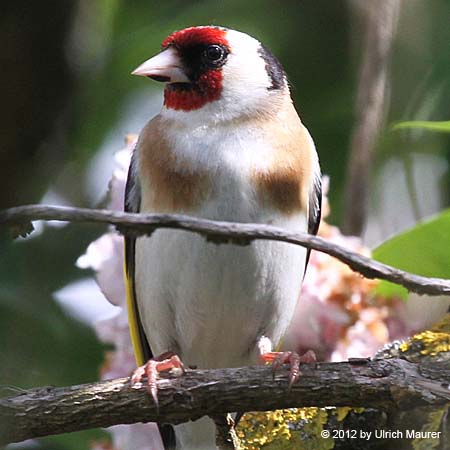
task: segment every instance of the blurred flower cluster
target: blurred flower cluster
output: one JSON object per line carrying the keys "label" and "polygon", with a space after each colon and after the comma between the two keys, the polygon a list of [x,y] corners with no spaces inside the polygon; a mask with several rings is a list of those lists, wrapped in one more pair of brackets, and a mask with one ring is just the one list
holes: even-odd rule
{"label": "blurred flower cluster", "polygon": [[[312,251],[302,290],[301,299],[298,303],[294,318],[282,346],[302,353],[308,350],[314,350],[319,360],[344,361],[351,357],[366,357],[372,355],[385,344],[393,340],[408,336],[413,330],[408,327],[403,300],[396,298],[382,298],[374,293],[376,281],[365,279],[342,263],[326,254]],[[97,284],[109,302],[120,308],[113,316],[95,323],[96,332],[102,341],[112,345],[114,350],[107,352],[101,371],[101,379],[107,379],[130,375],[135,367],[135,362],[128,330],[125,291],[123,276],[123,238],[114,231],[110,231],[89,245],[86,252],[77,261],[78,267],[94,269]],[[123,448],[164,450],[155,424],[116,425],[110,429],[113,436],[113,444],[95,443],[93,449],[119,449]],[[114,171],[109,188],[108,208],[122,211],[127,172],[132,150],[137,138],[131,134],[127,139],[125,148],[116,154],[117,167]],[[370,250],[364,246],[359,238],[343,236],[337,227],[327,224],[325,220],[329,213],[327,195],[329,182],[325,176],[324,183],[323,219],[319,231],[319,235],[354,252],[370,256]]]}
{"label": "blurred flower cluster", "polygon": [[[298,303],[294,317],[282,347],[303,353],[310,349],[314,350],[320,361],[342,361],[352,357],[368,357],[375,354],[378,349],[389,342],[410,335],[414,330],[408,326],[404,300],[397,298],[385,298],[375,294],[375,288],[378,282],[363,277],[338,260],[324,253],[312,251],[302,288],[301,299]],[[330,210],[327,195],[329,184],[328,177],[323,178],[323,202],[322,221],[317,235],[352,251],[370,257],[371,253],[358,237],[344,236],[337,227],[328,224],[326,220]]]}

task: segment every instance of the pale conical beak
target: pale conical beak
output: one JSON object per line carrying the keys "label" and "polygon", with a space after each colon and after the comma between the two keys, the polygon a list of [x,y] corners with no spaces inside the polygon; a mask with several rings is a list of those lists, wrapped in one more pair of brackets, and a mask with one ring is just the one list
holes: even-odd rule
{"label": "pale conical beak", "polygon": [[133,75],[146,76],[158,81],[172,83],[189,83],[190,81],[183,69],[183,65],[176,49],[171,46],[143,63],[132,72]]}

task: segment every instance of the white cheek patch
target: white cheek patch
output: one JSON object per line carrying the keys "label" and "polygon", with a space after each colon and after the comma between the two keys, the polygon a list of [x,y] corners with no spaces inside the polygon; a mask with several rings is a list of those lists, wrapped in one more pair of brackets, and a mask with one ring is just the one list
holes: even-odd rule
{"label": "white cheek patch", "polygon": [[271,81],[266,69],[264,60],[260,56],[259,51],[261,44],[255,39],[243,33],[231,30],[227,34],[227,38],[232,49],[227,61],[223,68],[224,78],[224,88],[232,92],[240,93],[249,96],[253,93],[261,95],[265,91],[271,86]]}

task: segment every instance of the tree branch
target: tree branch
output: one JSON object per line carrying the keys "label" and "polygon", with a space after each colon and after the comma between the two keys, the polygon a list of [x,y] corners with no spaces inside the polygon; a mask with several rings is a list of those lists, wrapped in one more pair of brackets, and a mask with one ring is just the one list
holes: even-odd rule
{"label": "tree branch", "polygon": [[372,163],[375,155],[377,138],[381,128],[386,106],[386,93],[388,89],[388,67],[401,4],[400,0],[373,0],[369,2],[364,1],[352,2],[356,8],[361,8],[365,11],[367,32],[364,46],[356,104],[356,118],[351,140],[351,150],[347,173],[347,181],[345,189],[345,209],[346,213],[343,228],[345,233],[353,235],[361,235],[367,218],[367,211],[369,203],[369,191]]}
{"label": "tree branch", "polygon": [[128,235],[150,235],[157,228],[179,229],[198,233],[205,236],[208,240],[218,244],[231,243],[242,245],[247,245],[254,239],[279,241],[302,246],[326,253],[338,259],[367,278],[377,278],[399,284],[410,290],[419,294],[436,295],[450,295],[450,280],[435,278],[429,278],[409,273],[392,267],[351,251],[321,238],[303,233],[294,233],[270,225],[221,222],[175,214],[133,214],[114,211],[38,205],[31,205],[12,208],[0,211],[0,225],[23,226],[34,220],[54,220],[74,222],[110,224],[114,225],[120,233]]}
{"label": "tree branch", "polygon": [[450,402],[449,380],[450,376],[450,364],[431,361],[416,364],[400,359],[383,359],[379,360],[361,360],[339,363],[320,363],[315,365],[302,365],[302,375],[299,382],[288,388],[287,372],[281,371],[273,375],[272,368],[265,366],[207,370],[190,370],[180,377],[162,373],[158,385],[159,409],[142,387],[131,387],[129,377],[63,388],[48,387],[29,390],[15,397],[0,399],[0,438],[2,442],[18,442],[26,439],[99,427],[107,427],[117,424],[155,421],[174,424],[197,419],[204,415],[214,416],[234,411],[252,411],[311,406],[323,407],[332,406],[375,407],[385,409],[395,408],[401,411],[425,405],[444,405]]}

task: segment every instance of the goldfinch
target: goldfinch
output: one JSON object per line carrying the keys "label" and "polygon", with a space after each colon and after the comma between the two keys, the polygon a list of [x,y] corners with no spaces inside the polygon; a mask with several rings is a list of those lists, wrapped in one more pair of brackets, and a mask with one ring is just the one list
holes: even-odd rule
{"label": "goldfinch", "polygon": [[[257,40],[244,33],[217,26],[197,26],[174,32],[163,41],[161,52],[139,66],[133,73],[164,83],[164,104],[160,113],[149,121],[141,132],[132,158],[126,187],[125,210],[131,212],[154,213],[180,213],[214,220],[270,224],[294,231],[316,233],[320,221],[321,177],[318,159],[313,140],[294,109],[285,72],[276,57]],[[133,346],[138,364],[144,366],[136,371],[133,380],[138,382],[144,373],[148,374],[153,390],[156,372],[174,366],[183,367],[178,357],[187,365],[202,368],[236,367],[256,363],[261,360],[288,361],[293,354],[270,352],[280,344],[293,315],[309,254],[303,247],[268,241],[255,241],[249,246],[208,243],[204,237],[185,231],[157,229],[150,237],[125,238],[128,307]],[[215,449],[215,432],[213,423],[208,417],[197,421],[175,426],[176,449]],[[174,445],[166,428],[162,428],[167,448]],[[154,355],[161,355],[145,364]]]}

